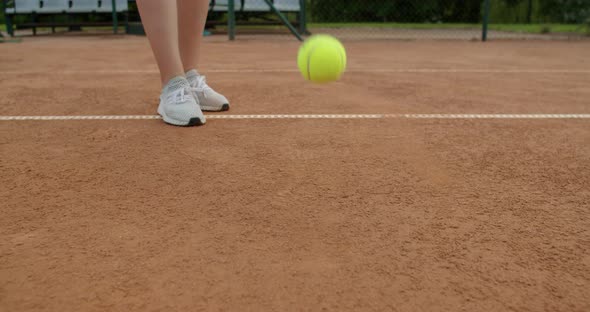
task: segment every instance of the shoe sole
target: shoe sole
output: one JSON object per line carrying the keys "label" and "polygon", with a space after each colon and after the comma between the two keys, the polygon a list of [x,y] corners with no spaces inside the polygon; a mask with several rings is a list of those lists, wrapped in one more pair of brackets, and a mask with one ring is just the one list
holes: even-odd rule
{"label": "shoe sole", "polygon": [[162,116],[165,123],[176,126],[185,127],[200,126],[204,125],[200,118],[196,117],[195,118],[191,118],[188,123],[184,122],[181,122]]}
{"label": "shoe sole", "polygon": [[184,127],[201,126],[205,124],[199,117],[194,117],[189,119],[188,123],[183,121],[179,121],[175,119],[171,118],[170,118],[163,113],[158,110],[158,113],[161,115],[164,122],[170,125]]}
{"label": "shoe sole", "polygon": [[201,110],[203,111],[216,112],[224,111],[228,111],[230,108],[229,104],[224,104],[220,107],[213,107],[201,106]]}
{"label": "shoe sole", "polygon": [[188,125],[186,126],[200,126],[204,125],[200,118],[196,117],[190,119]]}

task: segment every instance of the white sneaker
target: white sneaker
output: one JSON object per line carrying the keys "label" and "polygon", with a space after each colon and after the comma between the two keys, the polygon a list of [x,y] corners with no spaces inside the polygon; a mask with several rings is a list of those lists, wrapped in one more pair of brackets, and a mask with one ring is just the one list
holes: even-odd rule
{"label": "white sneaker", "polygon": [[199,106],[198,101],[193,95],[189,82],[183,77],[179,76],[171,79],[163,89],[160,98],[160,103],[158,108],[158,112],[166,123],[178,126],[196,126],[205,124],[206,120]]}
{"label": "white sneaker", "polygon": [[206,111],[226,111],[230,109],[229,101],[222,95],[213,90],[212,88],[207,85],[205,76],[200,75],[196,70],[191,70],[186,72],[186,76],[191,86],[192,91],[197,96],[195,96],[199,103],[201,110]]}

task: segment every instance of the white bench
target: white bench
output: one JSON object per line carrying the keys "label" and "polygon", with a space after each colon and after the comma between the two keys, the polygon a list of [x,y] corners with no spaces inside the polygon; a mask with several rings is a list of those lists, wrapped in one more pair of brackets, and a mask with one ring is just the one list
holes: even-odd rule
{"label": "white bench", "polygon": [[[275,7],[280,11],[289,12],[299,12],[301,8],[300,7],[300,0],[274,0],[273,2]],[[250,12],[266,12],[271,10],[267,3],[263,0],[244,0],[244,6],[243,11]]]}
{"label": "white bench", "polygon": [[[242,0],[235,0],[234,3],[235,11],[237,12],[241,11],[248,12],[270,12],[271,10],[267,3],[263,0],[244,0],[244,6],[242,7]],[[299,12],[301,8],[300,7],[300,0],[274,0],[274,4],[276,8],[280,11],[291,12]],[[212,10],[216,12],[223,12],[228,10],[228,0],[215,0]]]}
{"label": "white bench", "polygon": [[[98,3],[99,6],[96,12],[105,13],[113,12],[112,11],[112,0],[99,0]],[[120,13],[128,11],[128,1],[126,0],[117,0],[115,1],[116,7],[116,12]],[[77,1],[72,1],[75,2]]]}
{"label": "white bench", "polygon": [[[69,8],[69,1],[67,0],[40,0],[38,4],[39,9],[35,12],[38,14],[50,14],[65,13]],[[14,2],[18,3],[18,1]]]}
{"label": "white bench", "polygon": [[[39,10],[40,4],[39,0],[15,0],[13,12],[15,13],[13,14],[28,14],[37,12]],[[10,13],[8,11],[8,7],[6,13]]]}
{"label": "white bench", "polygon": [[[228,11],[229,5],[229,1],[227,0],[215,0],[210,3],[214,3],[212,10],[216,12],[223,12]],[[239,11],[242,9],[241,6],[241,1],[239,0],[235,0],[234,3],[235,11]]]}
{"label": "white bench", "polygon": [[[248,24],[255,25],[262,25],[275,24],[268,19],[268,13],[274,12],[278,15],[280,22],[284,24],[299,40],[303,40],[300,34],[308,34],[306,27],[305,8],[305,2],[301,0],[270,0],[272,7],[266,0],[234,0],[234,12],[247,19],[250,17],[259,17],[263,19]],[[210,0],[210,12],[219,13],[228,12],[229,6],[229,0]],[[228,31],[230,40],[233,40],[235,35],[235,15],[228,14]],[[287,13],[296,13],[299,26],[299,31],[289,22]],[[209,26],[218,24],[215,20],[217,14],[209,17],[213,20],[208,21],[207,25]]]}
{"label": "white bench", "polygon": [[68,11],[68,12],[75,13],[92,13],[97,11],[98,7],[98,1],[96,0],[76,0],[72,1],[72,4]]}
{"label": "white bench", "polygon": [[244,6],[243,11],[248,12],[265,12],[270,11],[270,7],[269,6],[265,1],[261,0],[247,0],[244,2]]}
{"label": "white bench", "polygon": [[[33,29],[33,34],[36,34],[36,27],[49,26],[54,30],[56,26],[64,26],[64,23],[51,23],[49,24],[36,22],[36,17],[40,15],[74,14],[95,13],[113,13],[112,6],[112,0],[14,0],[14,7],[5,9],[7,29],[10,35],[14,36],[14,27],[12,21],[13,15],[33,15],[33,23],[26,23],[20,26],[29,27]],[[116,0],[116,13],[127,13],[129,8],[128,5],[128,0]],[[6,4],[7,0],[0,0]],[[115,20],[113,26],[116,31]]]}
{"label": "white bench", "polygon": [[297,12],[301,11],[300,1],[298,0],[275,0],[274,3],[275,7],[280,11],[291,12]]}
{"label": "white bench", "polygon": [[[103,1],[95,0],[71,0],[71,6],[68,11],[72,13],[91,13],[95,12],[102,13],[108,13],[112,12],[112,4],[111,0],[101,0]],[[121,13],[128,11],[128,0],[116,0],[116,12]]]}

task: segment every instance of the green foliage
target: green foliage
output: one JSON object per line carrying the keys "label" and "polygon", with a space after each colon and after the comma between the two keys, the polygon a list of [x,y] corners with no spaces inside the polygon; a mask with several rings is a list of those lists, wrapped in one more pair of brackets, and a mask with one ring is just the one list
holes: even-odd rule
{"label": "green foliage", "polygon": [[566,23],[583,23],[590,15],[590,0],[543,0],[541,3],[541,12],[556,21]]}
{"label": "green foliage", "polygon": [[514,32],[535,33],[533,34],[546,33],[555,33],[578,34],[584,34],[584,31],[578,25],[574,24],[490,24],[490,29],[501,31]]}
{"label": "green foliage", "polygon": [[412,0],[359,0],[353,1],[331,0],[310,0],[311,21],[322,22],[415,22],[421,23],[426,22],[478,22],[480,19],[481,5],[481,0],[422,0],[418,1]]}
{"label": "green foliage", "polygon": [[[481,29],[481,24],[477,23],[394,23],[372,22],[360,23],[356,21],[351,23],[311,23],[307,25],[311,28],[346,28],[350,29],[359,28],[376,28],[415,29]],[[550,33],[579,34],[586,34],[586,28],[582,29],[576,24],[490,24],[489,29],[507,32],[529,33],[533,34]]]}
{"label": "green foliage", "polygon": [[499,23],[569,23],[582,24],[585,19],[590,15],[590,0],[492,0],[490,19],[492,22]]}
{"label": "green foliage", "polygon": [[441,22],[452,22],[475,23],[480,22],[482,16],[481,11],[483,8],[483,0],[468,0],[464,1],[460,0],[439,0],[439,7],[441,10]]}
{"label": "green foliage", "polygon": [[541,22],[546,22],[546,20],[538,17],[540,16],[539,9],[541,0],[492,0],[490,19],[494,23],[518,23]]}
{"label": "green foliage", "polygon": [[[339,0],[308,0],[311,21],[318,22],[388,22],[411,23],[478,23],[481,19],[484,0],[352,0],[347,1]],[[573,23],[582,24],[586,17],[590,16],[590,0],[492,0],[490,20],[495,23]]]}
{"label": "green foliage", "polygon": [[5,9],[4,5],[4,1],[0,0],[0,24],[6,23],[5,22],[4,15]]}

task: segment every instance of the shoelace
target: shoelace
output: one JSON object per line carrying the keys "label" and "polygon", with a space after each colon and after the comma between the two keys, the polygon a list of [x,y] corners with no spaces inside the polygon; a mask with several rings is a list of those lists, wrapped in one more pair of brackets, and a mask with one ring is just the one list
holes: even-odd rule
{"label": "shoelace", "polygon": [[197,76],[195,82],[191,84],[191,87],[194,92],[198,92],[202,93],[205,98],[207,98],[207,94],[206,91],[213,90],[207,85],[205,76],[200,75],[202,76]]}
{"label": "shoelace", "polygon": [[174,91],[168,96],[168,100],[174,102],[178,104],[186,102],[189,98],[187,97],[191,95],[187,88],[181,88],[179,89]]}

